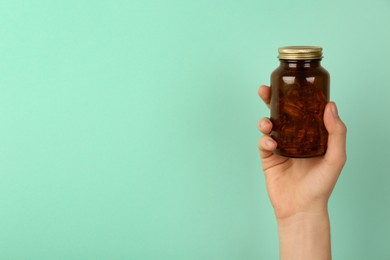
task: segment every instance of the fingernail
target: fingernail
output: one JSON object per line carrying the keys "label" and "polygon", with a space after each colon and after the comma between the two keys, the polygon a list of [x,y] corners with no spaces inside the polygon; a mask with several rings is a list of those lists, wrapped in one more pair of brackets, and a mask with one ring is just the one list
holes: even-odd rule
{"label": "fingernail", "polygon": [[260,126],[262,127],[260,128],[265,128],[268,124],[268,122],[266,121],[261,121]]}
{"label": "fingernail", "polygon": [[273,145],[274,141],[270,140],[268,140],[265,142],[266,146],[271,147]]}
{"label": "fingernail", "polygon": [[338,118],[338,110],[336,105],[333,101],[333,104],[331,108],[332,113],[334,117],[334,118]]}

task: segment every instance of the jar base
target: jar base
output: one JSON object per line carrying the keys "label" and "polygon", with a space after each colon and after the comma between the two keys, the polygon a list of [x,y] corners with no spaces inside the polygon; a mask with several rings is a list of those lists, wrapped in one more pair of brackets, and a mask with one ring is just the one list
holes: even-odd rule
{"label": "jar base", "polygon": [[325,152],[323,152],[316,154],[301,155],[299,154],[291,154],[285,153],[278,151],[274,151],[274,154],[284,157],[289,158],[303,159],[308,158],[321,157],[325,155]]}

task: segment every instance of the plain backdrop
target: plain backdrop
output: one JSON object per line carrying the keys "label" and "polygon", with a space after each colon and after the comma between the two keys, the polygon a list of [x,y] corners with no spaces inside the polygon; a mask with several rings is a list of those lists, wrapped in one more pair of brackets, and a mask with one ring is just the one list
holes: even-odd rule
{"label": "plain backdrop", "polygon": [[165,0],[136,1],[114,0],[90,1],[62,0],[0,0],[0,259],[44,259],[237,260],[278,259],[277,227],[266,191],[257,148],[257,120],[270,114],[257,95],[258,85],[269,84],[270,73],[278,66],[277,47],[289,45],[318,45],[324,48],[323,66],[331,73],[331,99],[337,102],[340,114],[348,127],[348,161],[330,200],[333,257],[345,260],[390,260],[390,174],[389,170],[390,146],[390,88],[389,83],[390,1],[279,1]]}

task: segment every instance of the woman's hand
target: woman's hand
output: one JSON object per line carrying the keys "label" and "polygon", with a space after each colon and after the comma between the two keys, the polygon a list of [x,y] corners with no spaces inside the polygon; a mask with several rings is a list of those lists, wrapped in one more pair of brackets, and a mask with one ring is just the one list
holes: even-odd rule
{"label": "woman's hand", "polygon": [[[278,226],[280,245],[280,259],[321,260],[331,260],[330,233],[330,226],[327,206],[328,200],[346,161],[346,128],[339,116],[335,102],[329,102],[326,107],[324,113],[324,123],[329,135],[326,154],[321,157],[299,159],[282,157],[273,153],[278,144],[268,135],[272,129],[272,123],[267,117],[259,121],[258,127],[264,135],[260,138],[258,146],[266,181],[267,190],[276,215]],[[258,94],[269,108],[270,103],[271,91],[268,86],[260,86]]]}
{"label": "woman's hand", "polygon": [[[277,144],[269,135],[272,129],[272,123],[268,118],[264,118],[259,122],[258,126],[260,130],[264,135],[260,138],[258,146],[267,185],[267,190],[277,218],[280,219],[287,218],[295,214],[305,212],[316,212],[322,210],[327,206],[327,202],[334,187],[346,160],[346,128],[339,116],[335,103],[331,102],[326,105],[324,116],[324,120],[325,126],[329,134],[327,151],[323,157],[319,157],[303,159],[288,158],[279,156],[273,153],[277,146]],[[260,86],[258,94],[269,108],[271,91],[269,87],[265,86]]]}

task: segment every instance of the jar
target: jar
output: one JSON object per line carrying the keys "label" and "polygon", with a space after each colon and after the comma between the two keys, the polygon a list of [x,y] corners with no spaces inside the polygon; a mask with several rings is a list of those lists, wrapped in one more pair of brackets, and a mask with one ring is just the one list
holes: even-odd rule
{"label": "jar", "polygon": [[322,54],[322,48],[311,46],[291,46],[279,48],[279,54],[280,66],[271,74],[271,121],[273,125],[271,136],[277,143],[276,154],[287,157],[302,158],[321,156],[325,154],[327,146],[328,133],[324,125],[323,118],[325,107],[329,100],[329,86],[330,80],[329,73],[321,66]]}

